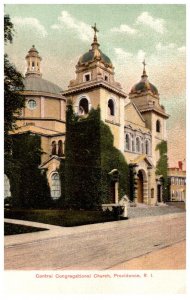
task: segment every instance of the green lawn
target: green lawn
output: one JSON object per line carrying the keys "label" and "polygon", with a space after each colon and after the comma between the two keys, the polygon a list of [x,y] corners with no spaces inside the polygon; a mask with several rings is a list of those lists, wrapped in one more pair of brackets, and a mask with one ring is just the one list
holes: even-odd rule
{"label": "green lawn", "polygon": [[26,220],[43,223],[60,226],[77,226],[81,225],[97,223],[113,221],[117,220],[117,219],[113,214],[100,211],[88,211],[78,210],[80,211],[72,210],[31,210],[16,210],[11,209],[13,210],[5,210],[5,218],[18,219],[22,220]]}
{"label": "green lawn", "polygon": [[29,233],[34,232],[48,230],[46,229],[40,228],[28,226],[15,224],[10,223],[6,223],[5,221],[4,226],[4,235],[13,235],[18,234]]}

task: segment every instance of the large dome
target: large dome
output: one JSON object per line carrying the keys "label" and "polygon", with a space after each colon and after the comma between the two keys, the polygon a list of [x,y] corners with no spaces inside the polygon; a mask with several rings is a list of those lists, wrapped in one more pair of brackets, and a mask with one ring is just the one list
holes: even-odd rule
{"label": "large dome", "polygon": [[24,80],[24,90],[29,91],[46,92],[44,93],[59,94],[59,96],[62,91],[62,90],[60,87],[53,83],[38,76],[27,76]]}
{"label": "large dome", "polygon": [[[95,52],[91,49],[90,50],[81,56],[79,60],[79,63],[82,63],[80,64],[90,62],[94,60],[94,56]],[[109,64],[111,65],[112,63],[109,57],[103,53],[99,48],[98,50],[100,54],[100,58],[105,64]]]}

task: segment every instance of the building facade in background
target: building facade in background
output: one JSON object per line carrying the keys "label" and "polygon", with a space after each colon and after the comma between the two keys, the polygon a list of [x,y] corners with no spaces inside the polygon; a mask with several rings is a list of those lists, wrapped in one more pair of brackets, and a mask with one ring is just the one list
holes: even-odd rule
{"label": "building facade in background", "polygon": [[183,170],[183,164],[180,160],[178,163],[178,167],[168,168],[169,189],[169,201],[186,201],[186,172],[187,171]]}

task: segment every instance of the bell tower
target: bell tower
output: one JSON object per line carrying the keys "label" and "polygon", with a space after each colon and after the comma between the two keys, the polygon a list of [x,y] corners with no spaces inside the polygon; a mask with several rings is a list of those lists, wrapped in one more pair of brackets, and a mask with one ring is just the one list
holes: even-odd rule
{"label": "bell tower", "polygon": [[123,146],[123,142],[124,136],[123,132],[124,124],[124,101],[127,96],[122,89],[120,83],[116,82],[114,76],[114,68],[110,58],[101,51],[97,36],[98,31],[96,24],[92,28],[94,32],[93,41],[91,45],[91,49],[80,57],[76,67],[76,79],[71,80],[67,90],[62,94],[68,99],[72,101],[75,113],[81,116],[84,116],[88,114],[91,108],[97,109],[99,106],[101,114],[101,120],[105,122],[109,126],[114,137],[114,146],[118,148],[119,150],[124,151]]}
{"label": "bell tower", "polygon": [[37,50],[36,49],[34,45],[33,45],[31,49],[29,50],[27,55],[26,56],[27,68],[26,77],[32,75],[40,76],[41,77],[42,75],[40,71],[40,64],[42,59],[39,55]]}
{"label": "bell tower", "polygon": [[159,154],[156,150],[156,146],[162,141],[166,141],[167,137],[166,132],[166,120],[170,117],[165,111],[164,106],[160,104],[160,99],[159,94],[157,88],[153,84],[149,82],[147,73],[145,68],[146,64],[144,59],[143,64],[143,73],[139,82],[133,86],[129,94],[129,98],[137,107],[145,121],[147,127],[150,129],[152,137],[152,160],[155,167],[159,158]]}

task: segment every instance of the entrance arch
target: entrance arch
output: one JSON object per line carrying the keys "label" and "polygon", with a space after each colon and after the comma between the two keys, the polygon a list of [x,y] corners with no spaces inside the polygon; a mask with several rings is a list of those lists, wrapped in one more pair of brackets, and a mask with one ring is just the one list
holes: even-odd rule
{"label": "entrance arch", "polygon": [[138,179],[137,192],[137,197],[138,203],[143,203],[143,191],[144,193],[143,184],[143,176],[142,171],[139,171],[137,177],[138,175]]}
{"label": "entrance arch", "polygon": [[144,170],[143,171],[142,169],[138,171],[137,176],[137,202],[140,203],[148,203],[148,189],[147,176]]}

